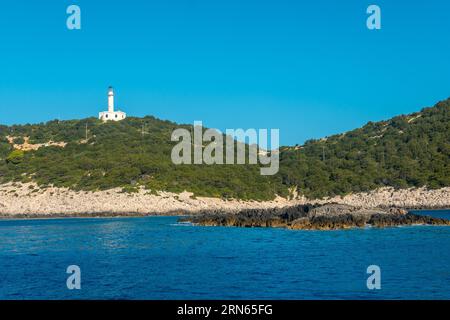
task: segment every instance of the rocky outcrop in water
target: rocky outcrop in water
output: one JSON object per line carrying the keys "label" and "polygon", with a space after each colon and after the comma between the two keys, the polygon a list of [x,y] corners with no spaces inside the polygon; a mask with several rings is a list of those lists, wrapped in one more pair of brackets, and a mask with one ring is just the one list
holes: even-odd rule
{"label": "rocky outcrop in water", "polygon": [[270,209],[257,209],[243,210],[237,213],[230,213],[218,211],[214,212],[204,212],[197,215],[179,219],[184,222],[189,222],[204,226],[224,226],[247,227],[279,227],[297,230],[331,230],[370,226],[377,227],[385,227],[420,224],[423,225],[450,225],[450,220],[439,219],[427,216],[422,216],[408,213],[406,210],[398,208],[366,209],[347,205],[333,204],[327,204],[325,205],[300,205],[282,208]]}

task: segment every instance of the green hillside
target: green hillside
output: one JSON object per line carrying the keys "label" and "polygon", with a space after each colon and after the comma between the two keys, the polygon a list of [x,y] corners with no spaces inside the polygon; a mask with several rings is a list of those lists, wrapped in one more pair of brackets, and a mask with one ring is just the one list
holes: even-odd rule
{"label": "green hillside", "polygon": [[378,187],[389,186],[400,188],[426,186],[430,188],[438,188],[450,185],[450,98],[430,108],[426,108],[419,112],[404,116],[395,117],[388,121],[370,122],[361,128],[342,134],[329,137],[324,139],[308,141],[299,151],[294,148],[284,148],[281,159],[280,172],[283,184],[290,186],[296,185],[304,194],[314,197],[321,197],[327,195],[340,195],[352,192],[368,191]]}
{"label": "green hillside", "polygon": [[[171,150],[176,143],[170,141],[172,130],[183,127],[191,130],[191,126],[180,126],[172,122],[158,120],[153,117],[128,118],[120,122],[103,123],[95,118],[67,121],[53,121],[43,124],[0,127],[0,178],[2,182],[11,181],[35,181],[43,187],[51,185],[79,190],[104,190],[121,186],[127,191],[132,192],[139,186],[144,186],[150,190],[161,190],[179,192],[186,190],[193,192],[197,195],[230,198],[253,199],[271,199],[275,193],[286,194],[282,189],[281,183],[275,184],[275,178],[261,176],[257,165],[174,165],[171,160]],[[25,137],[29,137],[29,143],[34,144],[52,141],[68,143],[64,148],[55,146],[43,147],[33,151],[13,151],[11,144],[7,142],[6,136],[16,137],[17,143],[22,143]],[[86,142],[86,124],[88,140]]]}
{"label": "green hillside", "polygon": [[[162,190],[178,192],[185,190],[192,191],[195,195],[260,200],[273,198],[277,194],[285,196],[295,187],[299,193],[312,197],[330,196],[369,190],[382,186],[392,186],[398,188],[426,186],[436,188],[450,185],[450,99],[439,103],[435,106],[407,116],[399,116],[387,121],[369,123],[363,127],[343,134],[306,142],[304,146],[282,147],[280,155],[280,172],[274,176],[261,176],[258,165],[173,165],[170,156],[174,143],[169,141],[172,131],[180,126],[191,130],[191,127],[157,119],[153,117],[131,118],[115,123],[103,123],[93,118],[68,121],[51,121],[44,124],[5,126],[0,126],[0,182],[17,181],[35,181],[42,187],[52,185],[79,190],[102,190],[119,187],[131,193],[139,186],[145,186],[149,191]],[[7,137],[17,144],[31,143],[65,142],[65,146],[43,146],[36,150],[23,151],[15,150]]]}

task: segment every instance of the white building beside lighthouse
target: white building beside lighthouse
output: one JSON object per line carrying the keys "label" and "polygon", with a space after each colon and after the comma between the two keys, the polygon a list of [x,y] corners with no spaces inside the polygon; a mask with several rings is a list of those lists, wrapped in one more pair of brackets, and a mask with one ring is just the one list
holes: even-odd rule
{"label": "white building beside lighthouse", "polygon": [[118,121],[122,120],[126,118],[126,113],[121,111],[114,111],[114,91],[112,87],[110,86],[108,90],[108,111],[100,112],[99,115],[99,119],[105,121]]}

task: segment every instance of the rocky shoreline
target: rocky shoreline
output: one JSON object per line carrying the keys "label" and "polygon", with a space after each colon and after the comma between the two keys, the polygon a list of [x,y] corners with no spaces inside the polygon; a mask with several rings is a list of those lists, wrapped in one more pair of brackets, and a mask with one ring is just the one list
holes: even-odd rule
{"label": "rocky shoreline", "polygon": [[331,203],[346,205],[367,210],[377,209],[386,210],[392,208],[415,209],[433,209],[450,208],[450,188],[444,188],[435,190],[419,189],[407,189],[395,190],[391,188],[383,188],[367,193],[350,194],[346,196],[321,199],[309,199],[299,196],[289,200],[279,197],[271,201],[255,201],[225,200],[216,198],[194,197],[192,193],[184,192],[180,194],[165,192],[153,192],[149,190],[141,189],[134,193],[127,193],[119,189],[90,192],[51,187],[45,188],[40,188],[35,184],[8,183],[0,186],[0,219],[82,217],[102,217],[168,215],[197,215],[208,212],[237,214],[247,210],[259,210],[268,211],[304,205],[321,206]]}
{"label": "rocky shoreline", "polygon": [[410,225],[435,225],[450,226],[450,220],[441,219],[428,216],[423,216],[409,213],[405,209],[390,207],[392,208],[376,208],[368,209],[346,205],[336,204],[314,205],[299,205],[282,208],[257,210],[259,209],[248,209],[232,214],[225,212],[204,212],[197,215],[181,218],[179,222],[189,222],[198,225],[205,226],[250,227],[268,227],[285,228],[295,230],[332,230],[371,226],[376,228]]}

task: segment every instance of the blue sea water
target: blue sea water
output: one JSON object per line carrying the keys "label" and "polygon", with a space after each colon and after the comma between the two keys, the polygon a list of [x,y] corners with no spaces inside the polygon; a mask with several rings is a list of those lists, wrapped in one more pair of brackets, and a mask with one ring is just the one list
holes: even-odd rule
{"label": "blue sea water", "polygon": [[[377,229],[373,228],[333,231],[294,231],[281,229],[251,228],[202,227],[177,223],[177,217],[147,217],[143,218],[114,218],[31,220],[0,220],[0,299],[450,299],[450,227],[430,226],[418,226]],[[66,267],[77,264],[81,269],[81,290],[68,290],[66,286]],[[369,265],[378,265],[381,269],[381,290],[368,290],[366,284],[368,276],[366,272]],[[450,210],[437,213],[450,218]]]}

